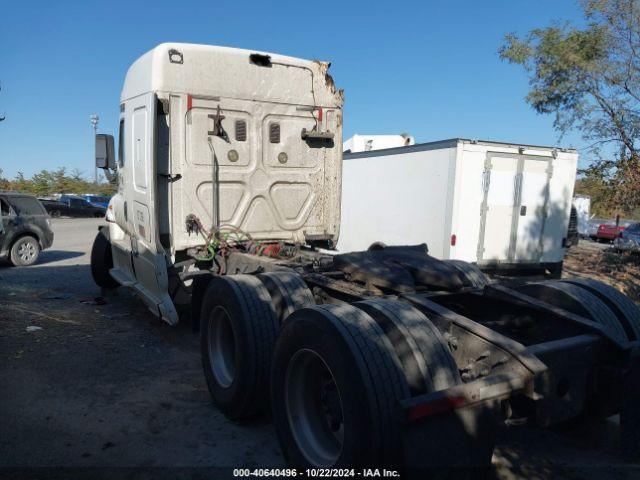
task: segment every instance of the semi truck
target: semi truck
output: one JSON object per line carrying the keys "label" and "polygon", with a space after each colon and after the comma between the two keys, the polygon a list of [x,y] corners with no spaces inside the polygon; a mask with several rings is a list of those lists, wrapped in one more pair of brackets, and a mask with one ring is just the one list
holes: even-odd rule
{"label": "semi truck", "polygon": [[389,246],[425,242],[429,247],[430,254],[440,259],[456,259],[475,263],[485,270],[546,270],[556,276],[560,275],[568,242],[567,232],[579,153],[572,149],[455,138],[446,140],[366,152],[353,152],[344,154],[342,208],[340,237],[337,247],[340,252],[364,250],[379,241]]}
{"label": "semi truck", "polygon": [[322,469],[387,467],[409,474],[422,475],[426,469],[489,466],[498,430],[508,423],[530,423],[546,426],[574,418],[620,413],[624,451],[638,453],[638,344],[640,336],[640,312],[633,302],[609,286],[586,279],[529,283],[509,287],[492,282],[472,263],[431,257],[425,244],[382,247],[339,255],[331,252],[339,240],[342,161],[343,94],[330,76],[328,62],[303,60],[265,52],[202,45],[162,44],[140,57],[128,70],[121,96],[117,158],[114,137],[102,133],[96,137],[96,165],[119,185],[106,213],[107,226],[99,229],[90,255],[94,281],[104,289],[133,288],[153,313],[171,325],[188,320],[199,334],[204,379],[214,404],[233,421],[270,411],[284,457],[293,467]]}

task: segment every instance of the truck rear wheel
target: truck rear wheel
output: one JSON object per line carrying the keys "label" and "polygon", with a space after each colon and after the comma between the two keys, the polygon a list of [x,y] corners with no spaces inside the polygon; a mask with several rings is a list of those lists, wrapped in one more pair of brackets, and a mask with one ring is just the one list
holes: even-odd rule
{"label": "truck rear wheel", "polygon": [[112,251],[110,242],[109,231],[107,227],[101,227],[98,232],[94,241],[91,252],[91,272],[95,283],[100,287],[108,289],[114,289],[119,286],[115,279],[111,276],[109,272],[113,265]]}
{"label": "truck rear wheel", "polygon": [[592,279],[582,278],[563,279],[563,283],[568,283],[576,285],[588,291],[596,296],[606,304],[614,313],[622,324],[627,334],[629,340],[640,340],[640,309],[632,300],[612,286],[606,284]]}
{"label": "truck rear wheel", "polygon": [[201,313],[201,355],[206,382],[213,401],[228,418],[237,419],[253,415],[268,407],[268,378],[273,348],[278,331],[278,321],[268,292],[262,283],[255,276],[245,275],[224,277],[214,277],[210,282],[204,295]]}
{"label": "truck rear wheel", "polygon": [[438,330],[424,314],[411,305],[398,301],[378,299],[355,303],[354,305],[368,313],[378,323],[389,339],[401,364],[409,386],[415,394],[429,393],[445,389],[455,385],[461,383],[459,372],[457,366],[445,341]]}
{"label": "truck rear wheel", "polygon": [[411,394],[392,346],[382,330],[367,313],[351,305],[319,305],[294,312],[283,326],[275,348],[272,371],[272,409],[276,429],[284,455],[290,464],[297,467],[351,467],[396,466],[400,463],[402,410],[399,402]]}
{"label": "truck rear wheel", "polygon": [[484,288],[490,282],[486,275],[483,273],[477,265],[461,260],[444,260],[444,262],[452,266],[458,270],[469,285],[475,288]]}
{"label": "truck rear wheel", "polygon": [[313,295],[306,284],[296,272],[280,271],[274,272],[268,272],[257,276],[265,286],[269,292],[279,321],[281,325],[287,317],[295,311],[299,309],[315,305],[315,300]]}
{"label": "truck rear wheel", "polygon": [[517,290],[527,295],[591,320],[602,325],[615,339],[627,342],[627,335],[621,323],[607,305],[596,296],[588,291],[576,285],[559,281],[549,281],[547,282],[533,283],[520,286]]}

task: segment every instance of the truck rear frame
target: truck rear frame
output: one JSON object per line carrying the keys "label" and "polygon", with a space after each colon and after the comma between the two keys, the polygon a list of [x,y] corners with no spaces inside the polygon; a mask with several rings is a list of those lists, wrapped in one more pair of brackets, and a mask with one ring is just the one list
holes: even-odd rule
{"label": "truck rear frame", "polygon": [[140,58],[129,71],[122,94],[119,157],[116,165],[112,137],[99,135],[96,140],[96,165],[107,170],[108,178],[118,178],[118,189],[107,210],[108,228],[100,228],[92,249],[91,266],[95,283],[108,290],[122,285],[134,289],[154,313],[173,326],[183,305],[200,337],[204,376],[214,403],[228,418],[239,419],[271,410],[285,459],[296,467],[387,467],[422,472],[423,468],[488,466],[498,428],[505,422],[533,421],[544,426],[584,415],[606,415],[620,411],[626,450],[638,453],[638,342],[640,338],[640,310],[627,297],[599,282],[571,280],[518,285],[510,288],[490,282],[476,266],[460,260],[439,260],[429,255],[427,246],[373,246],[368,251],[335,255],[321,249],[335,246],[340,226],[342,95],[327,72],[328,63],[218,47],[165,43]]}

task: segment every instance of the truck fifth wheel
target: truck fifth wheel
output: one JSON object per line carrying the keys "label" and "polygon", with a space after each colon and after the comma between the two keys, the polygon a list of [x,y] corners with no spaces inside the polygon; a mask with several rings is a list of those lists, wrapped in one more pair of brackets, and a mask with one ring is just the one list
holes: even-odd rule
{"label": "truck fifth wheel", "polygon": [[513,290],[491,282],[472,263],[433,259],[425,245],[384,247],[384,239],[371,251],[334,254],[340,226],[342,95],[328,74],[329,64],[246,50],[185,44],[162,44],[138,59],[128,71],[121,97],[119,140],[116,159],[113,136],[96,136],[96,162],[119,187],[107,211],[108,227],[99,230],[92,253],[92,272],[97,284],[106,289],[122,286],[134,289],[152,312],[173,326],[186,306],[194,328],[200,332],[204,376],[215,405],[230,418],[239,419],[271,410],[283,453],[290,464],[299,467],[394,467],[410,472],[425,468],[483,466],[490,463],[497,429],[507,421],[530,422],[545,426],[581,416],[621,413],[625,452],[638,454],[638,352],[640,312],[626,297],[595,281],[569,281],[528,284]]}

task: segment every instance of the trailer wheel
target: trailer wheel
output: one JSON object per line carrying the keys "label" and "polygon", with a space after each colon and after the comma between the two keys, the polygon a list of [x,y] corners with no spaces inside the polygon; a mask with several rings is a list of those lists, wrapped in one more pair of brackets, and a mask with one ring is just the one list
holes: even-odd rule
{"label": "trailer wheel", "polygon": [[380,326],[391,342],[403,368],[404,373],[411,390],[417,394],[429,393],[445,389],[460,383],[461,381],[457,366],[446,343],[438,330],[424,314],[411,305],[397,301],[381,299],[374,299],[353,304],[368,313]]}
{"label": "trailer wheel", "polygon": [[477,265],[461,260],[445,260],[444,262],[456,268],[462,275],[468,284],[475,288],[483,288],[490,283],[490,281],[487,276],[483,273]]}
{"label": "trailer wheel", "polygon": [[206,382],[213,401],[228,418],[235,419],[246,417],[259,412],[268,406],[268,379],[271,357],[278,330],[278,321],[267,290],[256,277],[248,275],[239,275],[226,277],[214,277],[210,282],[205,292],[201,313],[201,355]]}
{"label": "trailer wheel", "polygon": [[520,286],[516,290],[525,294],[561,308],[573,313],[587,318],[604,326],[615,339],[627,342],[627,335],[621,323],[607,305],[596,296],[588,291],[576,285],[559,281],[548,281],[550,282],[533,283]]}
{"label": "trailer wheel", "polygon": [[273,359],[271,401],[275,426],[284,455],[290,464],[297,467],[348,467],[352,468],[381,466],[394,467],[400,464],[402,412],[400,401],[411,394],[392,346],[382,330],[370,316],[353,305],[340,305],[320,305],[298,310],[292,314],[282,328],[276,345]]}
{"label": "trailer wheel", "polygon": [[310,306],[315,305],[315,300],[313,295],[307,286],[300,276],[294,272],[282,271],[277,271],[256,275],[265,286],[269,292],[280,324],[282,324],[287,317],[296,310]]}
{"label": "trailer wheel", "polygon": [[580,278],[565,279],[563,282],[573,284],[585,289],[596,296],[602,301],[614,312],[626,331],[628,339],[632,341],[640,339],[640,309],[632,300],[612,286],[606,284],[592,279]]}
{"label": "trailer wheel", "polygon": [[119,286],[118,282],[110,275],[109,271],[113,266],[113,262],[112,251],[110,242],[109,229],[106,227],[101,227],[98,232],[94,241],[91,252],[91,271],[94,281],[99,287],[107,289],[114,289]]}

